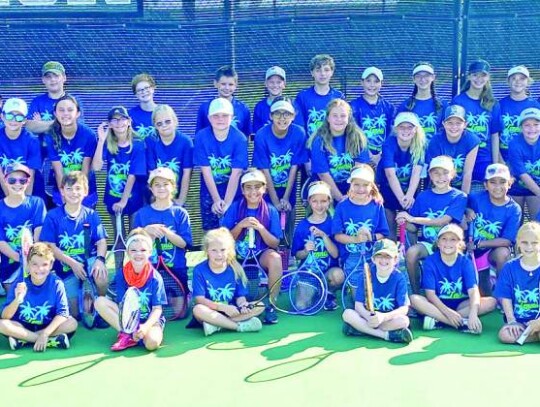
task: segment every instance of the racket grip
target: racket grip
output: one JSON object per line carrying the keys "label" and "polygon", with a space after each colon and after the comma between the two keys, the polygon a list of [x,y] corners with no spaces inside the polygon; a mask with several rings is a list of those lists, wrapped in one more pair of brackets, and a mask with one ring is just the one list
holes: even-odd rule
{"label": "racket grip", "polygon": [[405,224],[400,224],[398,228],[399,234],[399,240],[401,244],[405,244],[406,240],[406,235]]}
{"label": "racket grip", "polygon": [[531,328],[529,327],[531,326],[527,326],[520,336],[516,341],[517,344],[522,345],[524,344],[530,333]]}
{"label": "racket grip", "polygon": [[255,247],[255,232],[254,228],[248,228],[248,246],[251,250],[252,249]]}
{"label": "racket grip", "polygon": [[284,230],[285,230],[286,222],[286,213],[285,211],[281,211],[280,214],[280,219],[281,229]]}

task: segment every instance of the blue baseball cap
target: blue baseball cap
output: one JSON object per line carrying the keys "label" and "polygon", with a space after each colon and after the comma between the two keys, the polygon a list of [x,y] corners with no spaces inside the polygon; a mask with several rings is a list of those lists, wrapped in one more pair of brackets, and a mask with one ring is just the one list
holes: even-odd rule
{"label": "blue baseball cap", "polygon": [[466,122],[466,114],[465,110],[462,106],[458,105],[451,105],[446,108],[444,117],[444,121],[445,121],[453,117],[456,117],[461,119]]}
{"label": "blue baseball cap", "polygon": [[469,74],[471,74],[479,72],[489,73],[491,68],[490,64],[486,61],[481,59],[475,61],[470,64],[468,70]]}

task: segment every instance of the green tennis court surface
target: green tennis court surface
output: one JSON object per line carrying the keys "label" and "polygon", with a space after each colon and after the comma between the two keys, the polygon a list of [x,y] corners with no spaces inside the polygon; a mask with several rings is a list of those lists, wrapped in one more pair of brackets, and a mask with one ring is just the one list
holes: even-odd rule
{"label": "green tennis court surface", "polygon": [[530,344],[522,347],[499,344],[495,334],[502,317],[496,312],[483,319],[485,334],[478,336],[447,330],[422,332],[414,322],[415,340],[407,346],[366,338],[346,337],[341,334],[340,312],[324,312],[314,317],[281,316],[277,326],[265,326],[262,332],[254,334],[218,333],[205,339],[201,330],[186,330],[184,321],[167,323],[164,346],[152,354],[136,347],[116,354],[108,350],[116,335],[111,329],[88,331],[81,327],[73,339],[70,350],[49,350],[42,354],[35,354],[29,349],[10,352],[6,339],[1,338],[0,349],[1,405],[34,406],[240,406],[245,405],[268,406],[364,406],[374,405],[397,406],[455,406],[460,405],[493,406],[516,405],[530,401],[529,395],[536,387],[540,345]]}

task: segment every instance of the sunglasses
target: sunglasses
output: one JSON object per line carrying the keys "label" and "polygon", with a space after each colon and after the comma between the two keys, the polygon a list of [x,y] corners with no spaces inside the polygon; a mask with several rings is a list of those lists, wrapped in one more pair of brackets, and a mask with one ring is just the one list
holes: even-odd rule
{"label": "sunglasses", "polygon": [[7,121],[15,121],[19,123],[23,122],[26,118],[25,116],[21,114],[5,113],[4,112],[4,116]]}
{"label": "sunglasses", "polygon": [[155,123],[156,127],[160,128],[172,124],[173,121],[169,119],[167,120],[166,120],[158,122]]}
{"label": "sunglasses", "polygon": [[9,177],[8,179],[7,177],[7,182],[9,185],[13,185],[17,184],[17,183],[21,185],[25,185],[28,183],[29,179],[27,178],[19,178]]}

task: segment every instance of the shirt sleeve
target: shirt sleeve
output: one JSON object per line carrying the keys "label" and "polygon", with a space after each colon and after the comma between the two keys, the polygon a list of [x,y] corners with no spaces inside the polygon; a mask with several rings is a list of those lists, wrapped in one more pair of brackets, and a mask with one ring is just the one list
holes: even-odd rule
{"label": "shirt sleeve", "polygon": [[436,267],[435,262],[432,256],[437,255],[435,254],[430,256],[424,261],[422,273],[422,288],[426,290],[431,290],[436,291]]}
{"label": "shirt sleeve", "polygon": [[194,166],[203,166],[207,167],[210,166],[209,162],[204,143],[205,143],[204,136],[204,132],[198,132],[195,136],[194,143],[193,160]]}
{"label": "shirt sleeve", "polygon": [[57,279],[55,285],[56,283],[56,302],[55,306],[56,310],[56,315],[62,316],[67,318],[70,314],[69,313],[69,308],[68,303],[67,296],[64,284],[60,279]]}
{"label": "shirt sleeve", "polygon": [[326,152],[322,148],[322,140],[320,136],[315,136],[311,146],[311,154],[312,172],[317,174],[328,173],[330,170],[329,164],[327,159]]}
{"label": "shirt sleeve", "polygon": [[511,271],[512,263],[507,263],[503,268],[497,278],[497,284],[495,285],[495,289],[493,295],[497,298],[502,298],[509,299],[513,300],[513,287],[511,275]]}
{"label": "shirt sleeve", "polygon": [[454,196],[451,201],[447,210],[446,215],[451,216],[455,222],[460,223],[462,220],[465,212],[467,201],[466,195],[459,193]]}
{"label": "shirt sleeve", "polygon": [[194,298],[199,297],[206,297],[206,283],[203,275],[202,270],[203,265],[201,264],[195,267],[193,271],[193,279],[192,283],[193,295]]}
{"label": "shirt sleeve", "polygon": [[260,131],[255,135],[254,142],[254,148],[252,164],[255,167],[259,169],[270,169],[270,163],[266,147],[266,143],[264,137],[264,132]]}

